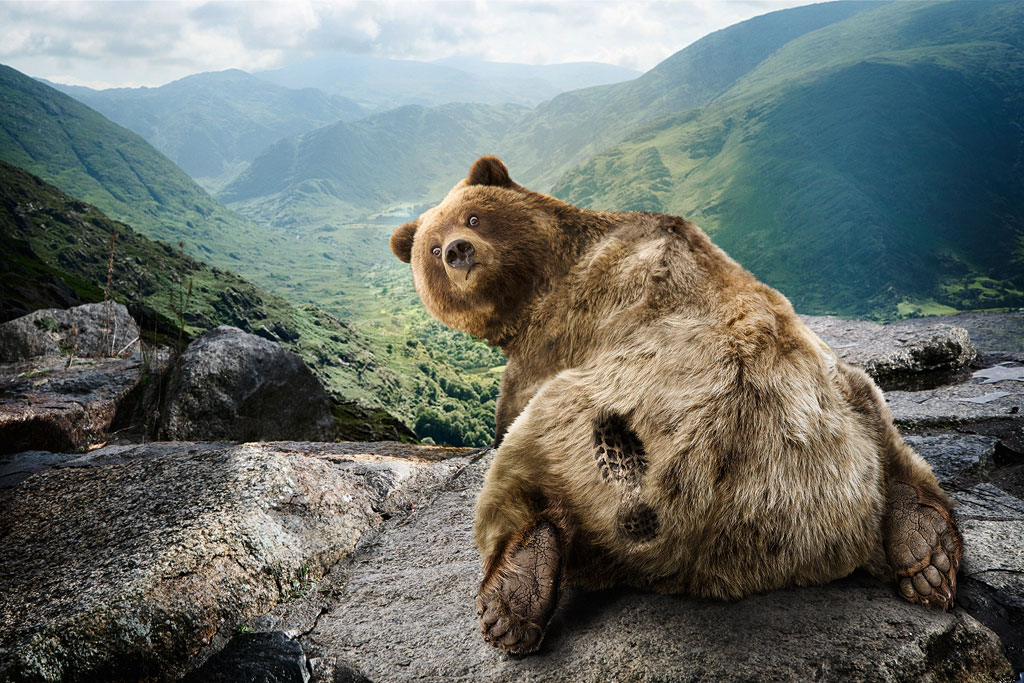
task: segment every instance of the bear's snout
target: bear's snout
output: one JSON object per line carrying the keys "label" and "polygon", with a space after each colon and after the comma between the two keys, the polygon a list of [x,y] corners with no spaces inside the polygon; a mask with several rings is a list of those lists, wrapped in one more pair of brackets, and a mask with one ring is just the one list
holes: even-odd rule
{"label": "bear's snout", "polygon": [[475,249],[472,243],[467,240],[459,238],[448,243],[445,248],[445,260],[450,267],[460,269],[467,269],[475,264]]}

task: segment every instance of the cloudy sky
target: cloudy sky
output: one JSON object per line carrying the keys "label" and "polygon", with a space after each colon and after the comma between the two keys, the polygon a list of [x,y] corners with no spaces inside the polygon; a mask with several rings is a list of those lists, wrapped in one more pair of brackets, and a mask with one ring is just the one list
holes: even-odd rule
{"label": "cloudy sky", "polygon": [[428,61],[454,55],[535,64],[598,60],[644,71],[705,34],[765,12],[810,3],[806,0],[692,0],[664,2],[598,0],[553,2],[499,1],[421,1],[402,0],[311,2],[236,1],[228,2],[168,1],[117,1],[11,2],[0,0],[0,62],[33,76],[59,82],[97,87],[159,85],[196,72],[238,68],[251,72],[283,66],[303,58],[332,51]]}

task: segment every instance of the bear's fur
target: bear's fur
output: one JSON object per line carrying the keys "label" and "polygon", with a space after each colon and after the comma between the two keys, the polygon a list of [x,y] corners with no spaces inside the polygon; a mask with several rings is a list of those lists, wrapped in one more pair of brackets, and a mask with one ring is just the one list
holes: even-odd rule
{"label": "bear's fur", "polygon": [[439,205],[394,231],[390,248],[412,267],[415,287],[428,311],[442,322],[500,346],[509,358],[496,411],[496,453],[477,504],[475,539],[484,559],[484,578],[476,603],[484,638],[506,651],[523,654],[538,648],[563,580],[591,588],[620,584],[726,600],[786,586],[824,583],[861,568],[893,581],[907,600],[948,608],[952,602],[962,543],[951,514],[952,505],[927,464],[899,437],[880,391],[865,373],[844,363],[798,319],[787,299],[740,267],[687,220],[667,215],[587,211],[518,186],[497,157],[481,157]]}

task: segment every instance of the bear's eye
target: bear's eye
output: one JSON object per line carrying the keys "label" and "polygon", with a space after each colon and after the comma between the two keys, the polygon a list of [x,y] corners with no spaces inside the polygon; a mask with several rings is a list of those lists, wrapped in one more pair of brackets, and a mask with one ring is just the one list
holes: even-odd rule
{"label": "bear's eye", "polygon": [[431,249],[432,253],[435,257],[440,258],[442,251],[440,247],[436,246]]}
{"label": "bear's eye", "polygon": [[476,227],[479,223],[479,218],[475,215],[469,215],[467,222],[470,227]]}

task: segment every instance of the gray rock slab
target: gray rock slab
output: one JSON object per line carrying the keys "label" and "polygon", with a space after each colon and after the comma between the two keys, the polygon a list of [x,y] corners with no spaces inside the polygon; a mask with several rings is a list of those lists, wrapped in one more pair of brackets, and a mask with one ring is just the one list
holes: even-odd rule
{"label": "gray rock slab", "polygon": [[99,358],[129,355],[139,350],[139,329],[124,305],[112,302],[86,304],[68,309],[42,309],[0,324],[0,363],[9,363],[47,355],[73,355],[77,357]]}
{"label": "gray rock slab", "polygon": [[1007,648],[1007,654],[1015,671],[1024,671],[1024,555],[1024,502],[990,483],[981,483],[964,490],[950,492],[957,502],[956,517],[965,536],[965,560],[959,576],[957,603],[983,624],[998,634]]}
{"label": "gray rock slab", "polygon": [[999,440],[993,437],[952,433],[945,433],[936,435],[922,436],[906,436],[905,441],[927,460],[941,483],[946,484],[966,473],[981,474],[991,468],[994,463],[995,448]]}
{"label": "gray rock slab", "polygon": [[330,438],[334,420],[326,392],[299,356],[276,343],[230,326],[220,326],[196,339],[186,349],[172,369],[167,398],[162,414],[161,438],[172,440],[226,439],[231,440],[270,440],[293,439],[318,440]]}
{"label": "gray rock slab", "polygon": [[[957,503],[956,514],[958,520],[1001,521],[1024,521],[1024,502],[990,483],[982,483],[962,491],[953,491],[951,494]],[[1020,541],[1024,545],[1024,538]]]}
{"label": "gray rock slab", "polygon": [[315,595],[278,607],[267,616],[279,627],[298,633],[318,681],[332,681],[335,658],[373,680],[609,681],[628,680],[804,681],[809,680],[907,681],[998,681],[1011,675],[998,638],[964,611],[933,612],[904,602],[890,586],[860,575],[824,586],[779,591],[728,604],[623,590],[588,593],[571,590],[557,611],[540,653],[524,658],[509,658],[483,642],[478,632],[473,601],[482,571],[472,541],[472,510],[487,460],[465,469],[405,518],[390,521],[322,581]]}
{"label": "gray rock slab", "polygon": [[1000,635],[1006,646],[1008,657],[1016,670],[1024,671],[1024,519],[1010,517],[1001,519],[961,518],[958,513],[959,524],[965,539],[965,556],[960,575],[961,585],[958,601],[974,614],[987,626]]}
{"label": "gray rock slab", "polygon": [[182,672],[193,656],[241,620],[268,611],[276,602],[295,598],[357,544],[365,531],[411,507],[420,490],[451,475],[461,463],[439,459],[455,449],[387,444],[283,444],[199,445],[178,443],[100,449],[84,456],[84,462],[41,470],[0,494],[0,680],[106,680],[170,679]]}
{"label": "gray rock slab", "polygon": [[92,360],[77,359],[68,367],[66,359],[53,356],[38,357],[28,362],[0,365],[0,454],[32,450],[65,451],[80,449],[105,437],[116,415],[120,404],[143,379],[144,366],[140,353],[128,358],[115,358]]}
{"label": "gray rock slab", "polygon": [[867,371],[876,381],[884,383],[914,374],[959,370],[969,365],[976,358],[976,351],[965,328],[931,319],[928,324],[917,322],[911,325],[901,322],[884,325],[867,321],[846,320],[829,317],[800,316],[811,329],[830,345],[840,358]]}
{"label": "gray rock slab", "polygon": [[976,378],[963,383],[943,386],[934,389],[919,391],[886,391],[885,396],[897,425],[906,428],[953,427],[973,422],[1015,419],[1019,418],[1024,407],[1024,386],[1019,382],[1003,382],[992,384],[983,384]]}
{"label": "gray rock slab", "polygon": [[1024,599],[1024,520],[1018,519],[958,519],[965,538],[965,547],[970,540],[970,553],[965,557],[963,573],[967,576],[977,579],[982,578],[988,584]]}

